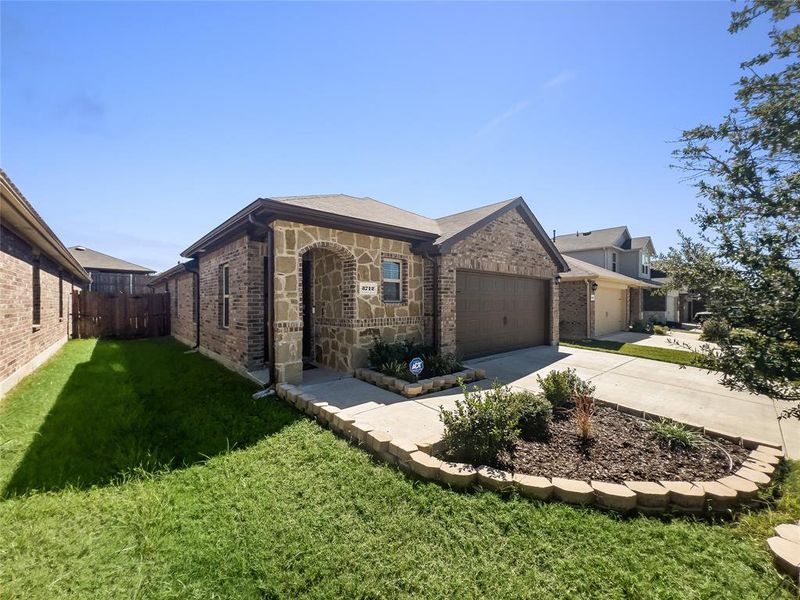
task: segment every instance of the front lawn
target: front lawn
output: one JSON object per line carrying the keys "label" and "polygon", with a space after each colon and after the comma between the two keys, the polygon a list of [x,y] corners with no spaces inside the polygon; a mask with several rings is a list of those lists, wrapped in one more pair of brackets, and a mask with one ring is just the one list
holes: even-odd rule
{"label": "front lawn", "polygon": [[0,589],[4,598],[393,598],[397,597],[586,598],[792,598],[792,594],[772,566],[762,538],[752,535],[757,528],[684,519],[629,518],[552,503],[538,503],[488,492],[456,493],[434,484],[413,481],[395,469],[378,464],[367,455],[276,400],[250,401],[251,385],[170,340],[122,342],[74,341],[0,404],[2,475],[7,495],[0,503]]}
{"label": "front lawn", "polygon": [[580,348],[660,361],[691,366],[695,364],[698,353],[682,350],[649,346],[606,340],[584,339],[586,340],[571,340],[567,342],[563,341],[559,344],[568,347]]}

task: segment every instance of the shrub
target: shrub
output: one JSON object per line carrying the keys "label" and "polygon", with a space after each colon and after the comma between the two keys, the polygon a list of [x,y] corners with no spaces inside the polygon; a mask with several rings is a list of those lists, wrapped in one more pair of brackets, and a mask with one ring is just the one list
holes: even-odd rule
{"label": "shrub", "polygon": [[551,371],[545,377],[537,376],[537,380],[545,397],[555,409],[563,408],[572,404],[575,393],[581,390],[585,387],[591,388],[589,394],[593,393],[594,387],[590,384],[582,380],[577,374],[574,369],[569,368],[563,371]]}
{"label": "shrub", "polygon": [[635,320],[631,325],[629,329],[633,332],[640,333],[644,333],[651,334],[653,331],[653,325],[652,321]]}
{"label": "shrub", "polygon": [[516,405],[516,409],[519,416],[519,426],[522,436],[527,439],[533,439],[545,437],[548,431],[548,427],[552,417],[552,406],[543,394],[537,394],[527,391],[514,392],[513,400]]}
{"label": "shrub", "polygon": [[462,382],[461,387],[464,397],[456,400],[454,410],[440,410],[440,419],[444,426],[443,441],[450,457],[456,460],[476,465],[497,465],[501,454],[513,451],[514,445],[519,436],[519,410],[511,389],[495,381],[489,391],[481,392],[475,385],[471,391]]}
{"label": "shrub", "polygon": [[653,333],[656,335],[666,335],[670,332],[669,331],[668,327],[664,325],[654,325],[653,328]]}
{"label": "shrub", "polygon": [[418,379],[408,371],[408,364],[412,358],[418,357],[422,358],[425,366],[419,378],[426,378],[451,374],[463,370],[464,366],[453,354],[439,355],[431,347],[422,345],[410,340],[387,342],[380,338],[376,337],[368,354],[368,359],[371,367],[386,375],[397,377],[409,381],[414,381]]}
{"label": "shrub", "polygon": [[715,317],[711,317],[703,322],[702,329],[701,340],[705,341],[716,342],[726,339],[730,335],[731,329],[730,325],[723,319]]}
{"label": "shrub", "polygon": [[680,424],[665,418],[649,423],[652,432],[659,438],[666,443],[668,447],[682,447],[688,449],[694,449],[700,444],[701,439],[698,433]]}
{"label": "shrub", "polygon": [[442,355],[433,353],[430,353],[423,356],[425,368],[422,374],[423,378],[446,375],[460,371],[464,369],[463,363],[456,358],[454,354],[446,354]]}
{"label": "shrub", "polygon": [[[594,414],[595,408],[594,400],[591,394],[585,392],[588,387],[573,396],[575,405],[571,412],[576,425],[578,435],[582,442],[587,442],[592,436],[592,419]],[[595,388],[591,387],[592,391]]]}

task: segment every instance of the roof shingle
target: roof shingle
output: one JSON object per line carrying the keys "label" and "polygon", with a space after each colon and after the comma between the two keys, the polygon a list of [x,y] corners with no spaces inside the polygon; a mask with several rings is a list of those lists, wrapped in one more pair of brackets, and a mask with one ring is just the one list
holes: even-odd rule
{"label": "roof shingle", "polygon": [[67,248],[84,269],[91,269],[107,271],[133,272],[144,273],[154,273],[156,270],[122,260],[89,248],[81,246],[74,246]]}

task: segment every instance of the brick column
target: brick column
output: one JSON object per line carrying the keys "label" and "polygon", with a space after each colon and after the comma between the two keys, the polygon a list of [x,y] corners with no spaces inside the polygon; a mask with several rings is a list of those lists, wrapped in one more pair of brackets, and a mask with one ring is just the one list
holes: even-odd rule
{"label": "brick column", "polygon": [[559,323],[560,311],[560,285],[556,283],[555,277],[550,281],[550,344],[553,346],[557,346],[560,339]]}

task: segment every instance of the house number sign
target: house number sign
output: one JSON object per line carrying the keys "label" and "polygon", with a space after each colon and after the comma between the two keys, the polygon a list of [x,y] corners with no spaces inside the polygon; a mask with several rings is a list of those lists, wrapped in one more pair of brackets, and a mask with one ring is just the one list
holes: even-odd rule
{"label": "house number sign", "polygon": [[359,285],[359,295],[366,296],[372,296],[377,294],[378,290],[378,284],[373,282],[361,282]]}

